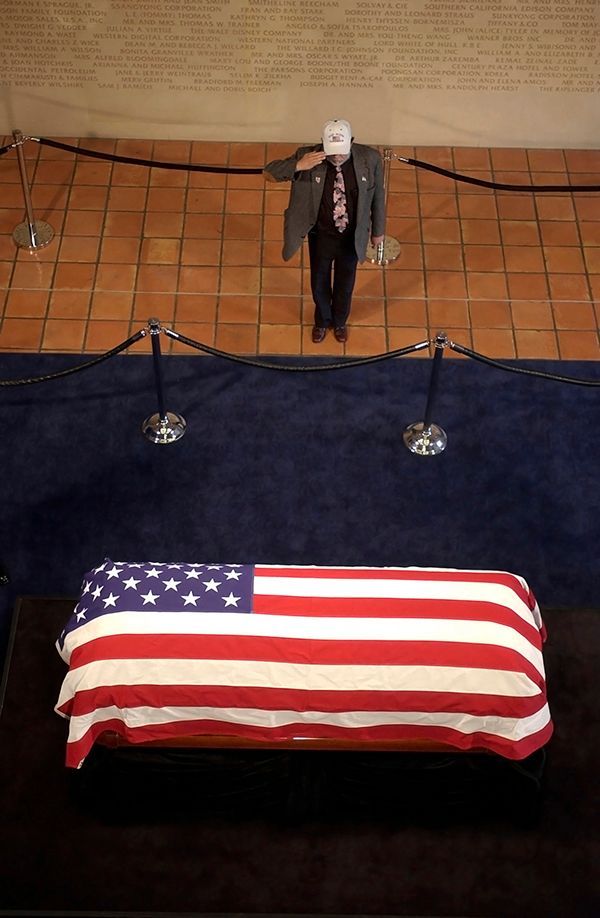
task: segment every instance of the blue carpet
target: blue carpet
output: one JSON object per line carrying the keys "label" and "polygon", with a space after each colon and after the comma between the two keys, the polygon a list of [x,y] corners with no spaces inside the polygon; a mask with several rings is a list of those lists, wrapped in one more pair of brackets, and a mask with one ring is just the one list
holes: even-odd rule
{"label": "blue carpet", "polygon": [[[15,595],[76,595],[83,573],[102,558],[243,562],[400,565],[499,568],[526,576],[543,606],[597,607],[600,587],[600,502],[597,481],[600,434],[598,390],[508,373],[470,361],[444,359],[433,418],[448,433],[448,447],[440,457],[424,458],[410,454],[401,441],[405,425],[423,418],[432,362],[407,358],[329,372],[287,373],[241,366],[219,358],[186,356],[163,357],[167,409],[184,414],[189,429],[180,443],[155,447],[141,436],[141,422],[157,410],[151,357],[119,357],[64,379],[24,387],[0,389],[2,444],[0,561],[12,580],[3,590],[0,636],[4,635]],[[0,355],[0,378],[17,378],[50,372],[80,363],[83,358],[63,355]],[[598,364],[535,361],[519,365],[586,378],[600,379]]]}

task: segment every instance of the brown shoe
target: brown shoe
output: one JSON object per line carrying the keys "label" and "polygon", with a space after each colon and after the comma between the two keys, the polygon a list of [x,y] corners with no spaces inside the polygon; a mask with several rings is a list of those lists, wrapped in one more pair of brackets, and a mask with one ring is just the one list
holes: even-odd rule
{"label": "brown shoe", "polygon": [[312,330],[312,342],[316,344],[321,343],[325,338],[327,330],[326,327],[314,326]]}
{"label": "brown shoe", "polygon": [[336,326],[334,329],[334,334],[335,338],[338,342],[343,343],[347,342],[348,338],[348,331],[346,326]]}

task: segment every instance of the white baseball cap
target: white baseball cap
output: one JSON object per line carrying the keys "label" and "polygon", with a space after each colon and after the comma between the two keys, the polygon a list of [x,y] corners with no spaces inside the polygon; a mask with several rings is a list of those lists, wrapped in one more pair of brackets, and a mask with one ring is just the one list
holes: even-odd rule
{"label": "white baseball cap", "polygon": [[344,155],[350,152],[352,140],[352,132],[351,127],[348,121],[338,119],[334,119],[326,122],[323,127],[322,132],[323,150],[328,155],[340,154]]}

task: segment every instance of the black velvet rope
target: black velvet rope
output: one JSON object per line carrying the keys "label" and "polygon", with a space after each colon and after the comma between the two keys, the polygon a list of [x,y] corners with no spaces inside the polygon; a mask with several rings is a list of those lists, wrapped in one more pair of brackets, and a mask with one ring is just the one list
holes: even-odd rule
{"label": "black velvet rope", "polygon": [[[172,170],[235,174],[263,174],[264,168],[238,168],[222,166],[207,166],[195,164],[175,163],[148,160],[95,151],[43,138],[30,137],[28,138],[41,144],[77,154],[110,161]],[[498,190],[517,191],[528,191],[534,193],[580,192],[587,193],[600,191],[600,185],[519,185],[499,183],[467,176],[418,160],[402,157],[396,157],[401,161],[422,169],[434,172],[454,180]]]}
{"label": "black velvet rope", "polygon": [[514,191],[529,191],[533,193],[579,192],[600,192],[600,185],[548,185],[504,184],[467,176],[418,160],[402,157],[396,157],[401,161],[419,168],[425,169],[457,181],[499,190]]}
{"label": "black velvet rope", "polygon": [[[375,355],[328,364],[310,365],[294,365],[277,364],[236,355],[217,349],[180,334],[169,328],[161,327],[161,331],[171,338],[203,352],[235,362],[263,369],[269,369],[292,372],[313,372],[342,369],[369,364],[407,355],[435,343],[435,341],[426,340],[395,350]],[[447,346],[456,352],[482,363],[505,371],[588,387],[600,387],[600,380],[582,379],[506,364],[480,354],[463,345],[448,340]],[[66,377],[99,364],[123,351],[147,335],[147,329],[144,328],[108,351],[91,360],[77,366],[53,373],[35,377],[20,379],[0,380],[0,387],[6,388],[38,383]]]}
{"label": "black velvet rope", "polygon": [[28,138],[43,145],[60,149],[77,154],[110,161],[156,168],[185,171],[216,173],[241,174],[262,174],[263,168],[239,168],[220,166],[207,166],[194,164],[162,162],[95,151],[43,138]]}
{"label": "black velvet rope", "polygon": [[549,373],[523,367],[518,367],[502,363],[478,353],[462,345],[453,342],[449,342],[448,346],[453,350],[477,361],[502,370],[519,374],[543,378],[566,383],[589,387],[596,387],[600,386],[600,380],[595,380],[579,379],[572,377]]}
{"label": "black velvet rope", "polygon": [[271,369],[292,372],[309,372],[342,369],[368,364],[402,356],[424,348],[430,344],[429,340],[381,354],[329,364],[315,365],[292,365],[276,364],[244,357],[219,350],[189,338],[170,329],[164,327],[160,329],[168,336],[184,344],[212,355],[224,358],[234,362],[265,369]]}
{"label": "black velvet rope", "polygon": [[52,380],[69,376],[78,372],[92,367],[123,351],[146,335],[146,328],[137,332],[132,336],[110,350],[87,362],[71,368],[53,373],[36,377],[21,379],[0,380],[0,387],[13,387],[38,383]]}
{"label": "black velvet rope", "polygon": [[0,156],[4,155],[6,153],[13,148],[14,144],[9,144],[0,148]]}

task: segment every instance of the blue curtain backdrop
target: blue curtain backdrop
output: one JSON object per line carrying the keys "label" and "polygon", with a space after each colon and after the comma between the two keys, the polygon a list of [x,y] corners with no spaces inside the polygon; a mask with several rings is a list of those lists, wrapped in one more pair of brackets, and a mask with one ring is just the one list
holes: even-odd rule
{"label": "blue curtain backdrop", "polygon": [[[12,580],[2,591],[2,637],[15,595],[76,596],[83,573],[106,555],[116,559],[467,567],[512,570],[526,577],[543,606],[598,606],[600,513],[597,477],[600,436],[599,390],[512,374],[467,360],[444,359],[433,417],[448,433],[448,447],[440,457],[424,458],[411,454],[401,442],[405,425],[423,418],[432,361],[408,357],[334,371],[293,373],[242,366],[219,358],[182,355],[163,357],[166,408],[183,414],[189,424],[185,438],[167,447],[150,444],[140,433],[144,418],[158,410],[150,356],[117,357],[66,378],[29,386],[0,389],[2,436],[0,561]],[[0,378],[32,377],[81,363],[81,355],[1,355]],[[600,368],[592,363],[520,362],[521,366],[600,380]],[[303,361],[280,360],[290,366]]]}

